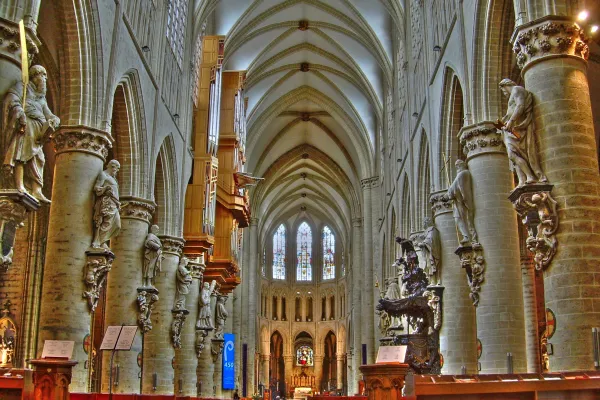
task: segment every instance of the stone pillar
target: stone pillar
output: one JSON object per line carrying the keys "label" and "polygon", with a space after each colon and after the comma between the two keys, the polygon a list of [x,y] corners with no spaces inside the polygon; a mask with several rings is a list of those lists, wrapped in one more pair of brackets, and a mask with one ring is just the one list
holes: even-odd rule
{"label": "stone pillar", "polygon": [[342,390],[343,388],[343,374],[344,364],[345,354],[338,354],[336,355],[337,365],[337,374],[336,378],[337,384],[336,390]]}
{"label": "stone pillar", "polygon": [[536,301],[535,270],[533,261],[531,257],[523,257],[521,267],[523,286],[523,296],[524,304],[526,341],[527,359],[527,372],[536,373],[542,373],[541,369],[540,338],[538,332],[538,321]]}
{"label": "stone pillar", "polygon": [[213,360],[214,367],[213,380],[213,385],[214,389],[213,396],[216,398],[223,398],[222,383],[223,365],[222,367],[223,347],[223,340],[221,339],[211,344],[211,349]]}
{"label": "stone pillar", "polygon": [[213,388],[214,384],[213,380],[214,372],[214,364],[211,352],[211,341],[213,338],[213,333],[208,333],[208,335],[205,339],[205,344],[204,348],[198,356],[198,365],[196,371],[198,386],[198,392],[197,397],[210,398],[214,398],[214,392]]}
{"label": "stone pillar", "polygon": [[361,364],[361,331],[362,325],[361,321],[362,309],[361,299],[362,293],[362,285],[363,283],[361,265],[361,218],[353,218],[352,241],[352,284],[353,288],[352,309],[352,321],[351,328],[353,331],[353,342],[352,361],[353,369],[348,381],[349,391],[349,395],[358,393],[359,367]]}
{"label": "stone pillar", "polygon": [[255,351],[253,351],[253,345],[256,346],[260,343],[256,333],[256,324],[257,314],[256,310],[257,294],[257,268],[258,246],[258,218],[251,218],[250,225],[250,244],[248,270],[248,276],[247,274],[249,292],[248,301],[248,336],[247,340],[248,346],[248,367],[247,382],[248,392],[251,394],[255,393],[257,389],[256,382],[254,382]]}
{"label": "stone pillar", "polygon": [[196,372],[198,364],[198,359],[196,349],[196,334],[195,323],[198,312],[198,305],[200,289],[203,280],[204,264],[190,260],[188,266],[194,282],[190,285],[190,291],[186,298],[186,308],[189,312],[181,332],[181,348],[175,348],[175,369],[174,373],[175,381],[175,394],[179,396],[188,396],[195,397],[198,395],[197,390],[197,377]]}
{"label": "stone pillar", "polygon": [[373,297],[374,293],[373,272],[373,236],[372,215],[371,210],[373,206],[371,199],[371,189],[377,186],[379,181],[379,177],[372,177],[361,181],[363,192],[363,252],[364,268],[363,275],[364,279],[362,288],[364,295],[361,299],[362,304],[361,309],[361,321],[362,327],[361,331],[362,343],[367,344],[367,364],[374,363],[375,346],[374,323],[374,301]]}
{"label": "stone pillar", "polygon": [[[144,335],[142,394],[174,394],[174,369],[168,367],[174,363],[175,352],[171,336],[171,325],[173,318],[172,310],[174,305],[175,295],[176,274],[184,243],[183,239],[167,236],[160,236],[163,246],[163,257],[161,271],[154,279],[154,285],[159,293],[159,300],[154,304],[152,314],[153,328]],[[156,390],[154,390],[153,373],[157,373],[157,381]]]}
{"label": "stone pillar", "polygon": [[556,235],[558,249],[544,275],[544,284],[546,307],[552,309],[556,317],[556,332],[550,340],[553,346],[554,354],[550,356],[550,371],[587,370],[594,368],[591,327],[600,326],[600,315],[595,311],[600,295],[600,283],[595,279],[600,261],[600,237],[598,233],[600,217],[600,180],[592,114],[586,70],[589,50],[583,39],[581,30],[572,20],[565,17],[548,16],[519,26],[514,46],[527,90],[532,91],[534,98],[534,108],[535,134],[538,139],[542,166],[550,184],[554,185],[552,195],[558,204],[559,227]]}
{"label": "stone pillar", "polygon": [[287,398],[291,387],[293,383],[292,380],[293,369],[294,365],[295,357],[294,355],[284,355],[285,379],[286,383],[285,388],[287,392],[281,397],[285,397]]}
{"label": "stone pillar", "polygon": [[319,355],[315,354],[314,357],[314,365],[315,383],[317,392],[321,393],[322,392],[322,388],[323,366],[323,359],[324,359],[323,355]]}
{"label": "stone pillar", "polygon": [[[112,239],[110,245],[116,257],[107,280],[105,326],[124,325],[139,325],[138,320],[137,288],[142,286],[142,268],[144,260],[144,244],[154,209],[150,201],[130,197],[128,198],[121,196],[121,230],[118,236]],[[140,393],[141,385],[139,374],[141,369],[138,363],[138,356],[143,350],[143,327],[140,325],[130,351],[117,351],[114,357],[114,366],[119,365],[119,380],[113,383],[112,393]],[[110,352],[103,352],[102,373],[102,393],[109,393],[110,357]],[[149,385],[152,384],[151,375]]]}
{"label": "stone pillar", "polygon": [[277,299],[277,320],[280,321],[281,321],[282,317],[282,296],[278,296]]}
{"label": "stone pillar", "polygon": [[269,389],[270,375],[270,355],[271,354],[267,353],[266,354],[262,354],[260,355],[261,367],[260,372],[261,370],[260,377],[259,382],[260,382],[264,385],[266,389]]}
{"label": "stone pillar", "polygon": [[[481,373],[505,373],[507,353],[512,353],[515,373],[526,372],[526,360],[523,303],[520,267],[520,254],[517,217],[508,196],[513,188],[513,178],[510,170],[506,150],[496,129],[491,123],[485,122],[463,127],[458,135],[467,157],[467,162],[472,178],[475,214],[475,225],[485,260],[483,278],[477,310],[477,336],[482,344]],[[451,286],[445,282],[444,286]]]}
{"label": "stone pillar", "polygon": [[45,340],[75,340],[73,359],[79,363],[73,368],[71,390],[78,392],[88,392],[89,370],[84,369],[84,365],[88,358],[83,349],[83,341],[86,335],[91,333],[90,329],[92,318],[87,302],[81,295],[87,289],[82,278],[86,264],[86,253],[93,239],[93,214],[94,200],[93,187],[97,177],[103,168],[103,163],[110,145],[110,134],[89,128],[64,126],[54,135],[54,146],[57,151],[52,192],[52,202],[49,219],[39,323],[39,340],[38,348],[41,352]]}
{"label": "stone pillar", "polygon": [[444,365],[442,370],[443,374],[461,374],[461,366],[465,366],[469,374],[477,373],[477,329],[475,308],[469,297],[470,290],[465,272],[461,268],[460,262],[454,253],[459,244],[452,210],[452,204],[445,196],[446,190],[431,193],[430,200],[434,223],[440,234],[441,249],[441,271],[439,272],[440,282],[445,288],[443,302],[443,320],[440,335],[440,350],[444,358]]}

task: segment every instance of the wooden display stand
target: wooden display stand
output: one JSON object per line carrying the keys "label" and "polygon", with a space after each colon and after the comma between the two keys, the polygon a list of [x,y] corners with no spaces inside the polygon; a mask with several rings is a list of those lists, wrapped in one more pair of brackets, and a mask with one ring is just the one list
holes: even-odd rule
{"label": "wooden display stand", "polygon": [[57,358],[32,359],[30,362],[33,367],[34,398],[37,400],[69,400],[69,385],[71,381],[72,373],[72,368],[79,362],[72,360]]}
{"label": "wooden display stand", "polygon": [[397,400],[402,398],[402,389],[404,385],[405,377],[409,370],[408,364],[400,363],[379,363],[381,364],[365,365],[361,366],[360,370],[364,377],[366,394],[369,400]]}

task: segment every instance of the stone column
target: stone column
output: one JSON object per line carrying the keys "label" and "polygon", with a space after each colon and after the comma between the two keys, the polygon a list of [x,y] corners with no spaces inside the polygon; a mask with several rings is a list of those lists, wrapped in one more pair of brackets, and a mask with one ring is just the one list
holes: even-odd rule
{"label": "stone column", "polygon": [[587,370],[594,368],[591,327],[600,326],[600,317],[596,306],[600,298],[600,284],[595,277],[600,263],[600,238],[599,232],[600,210],[600,180],[593,121],[586,70],[589,50],[584,41],[583,34],[573,20],[565,17],[547,16],[520,26],[514,44],[518,62],[521,67],[526,89],[532,92],[534,97],[534,108],[535,134],[538,139],[542,166],[550,184],[554,185],[552,195],[558,204],[559,227],[556,236],[558,243],[557,251],[544,274],[544,284],[546,307],[552,309],[556,317],[556,332],[550,340],[553,346],[554,354],[550,356],[550,371]]}
{"label": "stone column", "polygon": [[323,364],[323,359],[324,359],[323,355],[319,355],[315,354],[314,357],[314,367],[315,381],[316,389],[320,394],[322,391],[322,386]]}
{"label": "stone column", "polygon": [[523,293],[525,320],[525,327],[526,337],[525,335],[527,354],[527,371],[533,373],[542,373],[541,369],[540,338],[538,332],[538,321],[536,299],[535,272],[534,264],[531,257],[522,257],[521,269],[523,282]]}
{"label": "stone column", "polygon": [[[138,325],[139,327],[131,349],[127,351],[117,351],[114,357],[114,364],[119,366],[119,380],[113,383],[112,393],[140,393],[140,381],[139,374],[141,369],[138,363],[138,356],[142,351],[143,341],[142,337],[144,328],[138,323],[139,310],[137,300],[138,293],[137,288],[142,286],[142,268],[144,260],[144,243],[152,218],[152,214],[155,208],[152,202],[136,198],[121,196],[121,230],[118,236],[112,239],[110,245],[116,257],[107,280],[105,326],[124,325]],[[102,392],[107,393],[109,389],[110,361],[110,352],[103,352],[102,373]]]}
{"label": "stone column", "polygon": [[214,394],[212,395],[216,398],[223,398],[222,381],[223,368],[222,364],[223,342],[222,341],[211,344],[212,348],[211,349],[213,360],[214,367],[213,380]]}
{"label": "stone column", "polygon": [[292,384],[292,380],[293,368],[295,359],[295,355],[284,355],[285,377],[286,382],[286,386],[285,388],[287,392],[284,396],[281,396],[287,398]]}
{"label": "stone column", "polygon": [[500,136],[492,123],[485,122],[463,127],[459,133],[462,145],[467,156],[467,162],[472,178],[475,214],[475,225],[485,260],[483,277],[477,310],[477,336],[482,344],[481,373],[506,373],[507,352],[513,354],[514,373],[526,372],[526,360],[523,303],[520,267],[520,252],[516,213],[507,197],[513,188],[513,178],[508,166],[508,158]]}
{"label": "stone column", "polygon": [[213,380],[214,372],[214,364],[211,352],[211,340],[213,339],[213,335],[211,331],[205,339],[205,344],[204,348],[198,356],[198,365],[196,371],[198,386],[198,392],[197,397],[210,398],[214,398],[214,392],[213,388],[214,384]]}
{"label": "stone column", "polygon": [[336,389],[341,390],[343,389],[343,374],[344,364],[345,354],[338,354],[336,355],[337,365],[337,374],[336,378],[337,382],[337,386]]}
{"label": "stone column", "polygon": [[[174,394],[174,369],[168,367],[174,363],[175,352],[171,336],[171,326],[173,318],[172,310],[174,305],[175,295],[176,274],[184,243],[183,239],[167,236],[160,236],[163,246],[163,257],[161,271],[154,279],[154,285],[158,291],[160,299],[154,304],[152,314],[153,328],[144,335],[142,394]],[[153,389],[153,373],[157,373],[157,383],[156,390]]]}
{"label": "stone column", "polygon": [[461,374],[461,366],[465,366],[469,374],[477,373],[477,329],[475,308],[469,297],[470,288],[465,273],[461,268],[460,262],[454,253],[459,244],[452,210],[452,204],[445,196],[446,190],[431,193],[430,200],[434,223],[440,234],[441,249],[441,269],[439,273],[441,284],[445,287],[443,302],[443,320],[440,335],[440,350],[444,357],[444,365],[442,370],[443,374]]}
{"label": "stone column", "polygon": [[251,218],[250,225],[250,244],[248,270],[248,276],[247,274],[249,292],[248,301],[248,336],[247,340],[248,346],[248,369],[247,382],[248,392],[252,394],[256,391],[257,387],[254,381],[255,350],[253,352],[253,344],[257,346],[260,342],[256,333],[256,324],[257,314],[256,309],[257,297],[257,268],[258,246],[258,218]]}
{"label": "stone column", "polygon": [[262,354],[260,355],[261,367],[261,376],[259,380],[265,387],[267,389],[269,388],[270,376],[270,355],[271,354],[267,353],[266,354]]}
{"label": "stone column", "polygon": [[54,135],[54,143],[56,154],[52,200],[49,219],[39,323],[39,340],[38,348],[40,352],[45,340],[75,340],[73,359],[79,363],[73,368],[71,390],[75,392],[84,392],[88,391],[89,371],[83,368],[88,358],[83,349],[83,341],[86,335],[91,333],[90,327],[92,319],[88,302],[81,296],[86,287],[82,278],[86,264],[86,253],[93,239],[93,214],[94,200],[93,187],[98,174],[102,171],[104,162],[111,139],[110,134],[89,128],[64,126]]}
{"label": "stone column", "polygon": [[363,291],[364,295],[361,299],[362,304],[361,309],[362,314],[361,321],[362,327],[361,331],[362,343],[367,344],[367,364],[374,363],[375,346],[374,337],[374,310],[373,297],[374,293],[373,272],[373,236],[372,215],[371,210],[373,206],[371,199],[371,189],[378,185],[379,180],[378,176],[361,180],[363,191],[363,252],[364,268],[363,275],[364,279],[363,284]]}
{"label": "stone column", "polygon": [[198,359],[196,349],[196,334],[195,323],[198,312],[198,305],[200,289],[203,278],[204,266],[203,262],[189,261],[188,266],[192,276],[193,282],[190,287],[190,291],[186,298],[186,308],[189,312],[181,332],[181,348],[175,348],[175,369],[174,373],[175,381],[175,394],[178,396],[188,396],[195,397],[198,395],[197,390],[197,377],[196,372],[198,363]]}
{"label": "stone column", "polygon": [[352,373],[348,380],[349,392],[349,396],[358,393],[359,367],[361,364],[361,331],[362,325],[361,321],[362,309],[361,299],[362,293],[362,282],[363,284],[361,265],[361,218],[353,218],[352,241],[352,283],[353,287],[352,310],[352,323],[351,328],[353,331],[353,341],[352,362],[353,368]]}

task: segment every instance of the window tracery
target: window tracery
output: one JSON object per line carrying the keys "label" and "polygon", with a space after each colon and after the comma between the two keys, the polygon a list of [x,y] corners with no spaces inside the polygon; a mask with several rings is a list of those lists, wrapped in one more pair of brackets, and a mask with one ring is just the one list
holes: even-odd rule
{"label": "window tracery", "polygon": [[299,227],[297,233],[297,268],[296,279],[299,281],[312,281],[312,233],[311,229],[307,223],[303,222]]}
{"label": "window tracery", "polygon": [[335,279],[335,237],[329,226],[324,226],[322,235],[323,257],[323,280]]}
{"label": "window tracery", "polygon": [[187,16],[188,0],[169,0],[168,2],[167,27],[166,36],[180,68],[182,64],[184,47],[185,33],[185,27]]}
{"label": "window tracery", "polygon": [[286,279],[286,271],[285,267],[286,257],[286,232],[285,227],[282,223],[273,236],[273,268],[272,266],[273,279],[284,280]]}

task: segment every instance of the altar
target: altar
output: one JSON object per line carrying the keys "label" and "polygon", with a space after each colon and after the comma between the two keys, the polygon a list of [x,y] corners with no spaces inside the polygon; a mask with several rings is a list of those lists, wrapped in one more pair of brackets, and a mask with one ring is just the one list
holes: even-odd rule
{"label": "altar", "polygon": [[294,392],[294,400],[307,400],[308,397],[313,395],[313,389],[310,387],[295,387]]}

